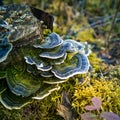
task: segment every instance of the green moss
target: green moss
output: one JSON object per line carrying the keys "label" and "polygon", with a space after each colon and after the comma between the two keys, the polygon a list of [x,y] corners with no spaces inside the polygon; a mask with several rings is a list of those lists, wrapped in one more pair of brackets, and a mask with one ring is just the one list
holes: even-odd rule
{"label": "green moss", "polygon": [[5,108],[4,107],[4,106],[0,104],[0,119],[3,120],[22,120],[22,110],[9,110]]}
{"label": "green moss", "polygon": [[6,74],[6,72],[1,70],[0,71],[0,78],[4,78]]}
{"label": "green moss", "polygon": [[105,66],[105,65],[102,60],[103,59],[98,58],[96,54],[95,53],[91,53],[88,58],[89,58],[90,63],[94,71],[95,70],[97,72],[101,70],[99,69],[103,69]]}
{"label": "green moss", "polygon": [[82,85],[76,85],[75,88],[75,92],[73,98],[72,105],[76,110],[79,115],[85,111],[84,108],[85,106],[90,104],[92,98],[95,97],[99,97],[102,101],[102,111],[111,111],[117,114],[120,114],[120,93],[119,95],[120,91],[120,86],[117,84],[118,83],[111,80],[107,81],[105,79],[101,79],[101,78],[99,79],[92,79],[84,84],[84,85],[80,86]]}

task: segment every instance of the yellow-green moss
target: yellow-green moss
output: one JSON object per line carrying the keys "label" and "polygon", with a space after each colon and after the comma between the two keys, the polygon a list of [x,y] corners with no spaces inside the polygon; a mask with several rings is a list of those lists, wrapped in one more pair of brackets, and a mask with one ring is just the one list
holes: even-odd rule
{"label": "yellow-green moss", "polygon": [[80,85],[76,85],[75,88],[75,92],[73,98],[72,105],[76,110],[78,114],[80,114],[84,112],[84,110],[85,112],[84,107],[87,105],[91,103],[91,99],[94,97],[99,97],[102,101],[102,111],[111,111],[115,113],[120,115],[120,86],[117,84],[118,83],[110,80],[106,81],[106,80],[99,78],[101,79],[92,79],[86,83],[82,86]]}
{"label": "yellow-green moss", "polygon": [[92,52],[89,56],[89,60],[92,67],[95,71],[99,71],[100,69],[106,67],[104,65],[106,64],[102,63],[102,59],[98,58],[96,54]]}

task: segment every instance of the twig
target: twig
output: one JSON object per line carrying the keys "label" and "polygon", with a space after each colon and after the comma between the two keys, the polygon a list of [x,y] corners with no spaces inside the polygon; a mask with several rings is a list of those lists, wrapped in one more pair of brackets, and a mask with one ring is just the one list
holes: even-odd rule
{"label": "twig", "polygon": [[[112,18],[112,16],[108,16],[102,20],[99,20],[91,24],[89,25],[91,26],[86,26],[81,28],[77,31],[74,33],[76,34],[86,29],[88,29],[92,27],[92,28],[96,28],[100,26],[105,26],[111,23],[110,21],[107,21]],[[115,23],[120,22],[120,18],[116,18],[115,21]]]}
{"label": "twig", "polygon": [[110,30],[108,36],[106,40],[106,48],[109,48],[110,35],[111,35],[113,29],[115,24],[115,20],[119,11],[120,7],[120,0],[119,0],[117,6],[115,14],[112,21]]}

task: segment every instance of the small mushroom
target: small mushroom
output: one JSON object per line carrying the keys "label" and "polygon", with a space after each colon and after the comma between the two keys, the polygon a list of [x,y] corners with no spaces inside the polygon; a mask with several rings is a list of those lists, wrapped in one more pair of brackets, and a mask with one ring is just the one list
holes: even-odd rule
{"label": "small mushroom", "polygon": [[56,47],[62,44],[63,42],[63,41],[58,34],[54,33],[52,33],[47,37],[46,38],[43,43],[36,45],[33,46],[36,48],[49,49],[55,48]]}
{"label": "small mushroom", "polygon": [[48,71],[52,69],[52,66],[50,64],[46,62],[46,63],[42,61],[42,64],[38,63],[36,65],[37,69],[43,71]]}
{"label": "small mushroom", "polygon": [[[0,8],[0,15],[6,13],[6,8],[5,7],[1,5]],[[1,2],[1,1],[0,0],[0,2]]]}
{"label": "small mushroom", "polygon": [[66,61],[62,64],[54,66],[52,70],[51,70],[52,72],[57,78],[62,79],[68,79],[68,78],[73,76],[77,74],[82,74],[88,72],[90,64],[89,66],[89,62],[87,56],[83,55],[85,54],[80,54],[79,53],[75,54],[71,59],[69,63],[68,60],[66,63]]}

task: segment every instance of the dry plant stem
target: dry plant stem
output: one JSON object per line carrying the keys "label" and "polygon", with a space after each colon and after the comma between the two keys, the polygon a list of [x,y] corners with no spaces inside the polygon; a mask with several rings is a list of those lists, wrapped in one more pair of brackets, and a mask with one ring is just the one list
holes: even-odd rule
{"label": "dry plant stem", "polygon": [[[74,33],[76,34],[84,30],[89,29],[92,27],[93,28],[97,28],[102,26],[103,27],[111,23],[110,20],[114,17],[112,16],[108,16],[104,18],[102,19],[104,20],[99,20],[93,23],[88,26],[82,27],[77,31]],[[115,21],[115,23],[120,21],[120,18],[116,18]]]}
{"label": "dry plant stem", "polygon": [[117,5],[115,14],[112,21],[110,30],[108,36],[106,40],[106,48],[110,49],[109,48],[110,37],[115,24],[115,21],[118,13],[120,9],[120,0],[119,0]]}

